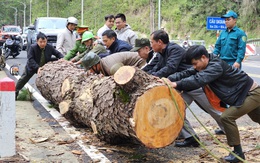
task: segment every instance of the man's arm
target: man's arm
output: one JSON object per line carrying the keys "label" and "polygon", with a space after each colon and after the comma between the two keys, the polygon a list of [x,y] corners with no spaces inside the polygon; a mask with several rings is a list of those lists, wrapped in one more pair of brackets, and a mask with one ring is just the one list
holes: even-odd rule
{"label": "man's arm", "polygon": [[72,47],[74,48],[70,50],[64,57],[65,60],[69,60],[74,57],[75,57],[78,51],[79,45],[76,43],[74,47]]}
{"label": "man's arm", "polygon": [[79,54],[72,59],[72,62],[77,62],[81,60],[81,58],[82,58],[91,50],[89,47],[88,50],[87,48],[85,52],[84,50],[84,52]]}
{"label": "man's arm", "polygon": [[192,75],[194,75],[198,72],[192,67],[188,69],[180,72],[175,72],[177,73],[172,74],[169,76],[168,77],[169,80],[173,82],[176,81],[178,81],[184,78],[186,78]]}
{"label": "man's arm", "polygon": [[152,60],[152,61],[150,62],[146,65],[144,65],[146,66],[141,69],[149,74],[153,73],[151,72],[154,67],[155,67],[159,60],[158,58],[158,54],[159,56],[160,54],[155,53],[157,54],[153,54],[156,55]]}
{"label": "man's arm", "polygon": [[135,45],[135,41],[138,37],[134,31],[132,31],[131,34],[128,39],[129,39],[129,42],[133,48]]}
{"label": "man's arm", "polygon": [[218,38],[215,44],[214,51],[213,49],[213,54],[218,55],[220,54],[221,46],[221,37],[222,31]]}
{"label": "man's arm", "polygon": [[63,43],[65,38],[63,33],[60,33],[60,35],[59,33],[57,37],[56,48],[60,53],[65,54],[64,48],[63,47]]}
{"label": "man's arm", "polygon": [[195,73],[195,74],[190,76],[186,78],[184,78],[176,82],[176,88],[179,90],[184,90],[188,91],[192,90],[197,89],[206,85],[218,79],[223,73],[223,69],[220,64],[209,63],[209,64],[206,69],[203,70]]}
{"label": "man's arm", "polygon": [[238,38],[238,46],[237,57],[236,62],[240,64],[241,64],[241,63],[243,60],[245,55],[246,49],[246,44],[247,38],[246,34],[242,31],[240,31],[240,36]]}
{"label": "man's arm", "polygon": [[166,63],[166,65],[157,71],[150,73],[153,75],[161,78],[162,77],[168,77],[168,76],[177,72],[180,63],[181,63],[185,50],[180,47],[173,47],[175,48],[171,48],[168,52],[168,57]]}
{"label": "man's arm", "polygon": [[[27,63],[28,69],[29,67],[29,70],[35,73],[38,71],[39,65],[36,61],[35,58],[36,60],[36,55],[38,54],[34,54],[36,53],[34,47],[31,46],[28,52],[27,59],[28,59]],[[37,55],[41,55],[42,54],[40,54]]]}
{"label": "man's arm", "polygon": [[59,59],[64,57],[63,54],[62,54],[57,50],[53,48],[52,55],[53,55],[57,58]]}

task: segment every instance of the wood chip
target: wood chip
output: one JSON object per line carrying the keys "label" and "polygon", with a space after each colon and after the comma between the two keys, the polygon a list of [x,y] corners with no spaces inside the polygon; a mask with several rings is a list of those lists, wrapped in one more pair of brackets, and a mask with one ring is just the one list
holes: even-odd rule
{"label": "wood chip", "polygon": [[31,142],[35,144],[35,143],[39,143],[47,141],[49,138],[48,137],[46,138],[29,138]]}
{"label": "wood chip", "polygon": [[74,154],[81,155],[83,153],[81,151],[77,150],[72,150],[71,152]]}

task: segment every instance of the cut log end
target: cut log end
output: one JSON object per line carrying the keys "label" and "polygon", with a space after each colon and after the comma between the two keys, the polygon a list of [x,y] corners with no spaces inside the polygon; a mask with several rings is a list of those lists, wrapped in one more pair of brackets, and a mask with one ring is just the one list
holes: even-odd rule
{"label": "cut log end", "polygon": [[67,101],[63,101],[59,103],[59,109],[61,114],[63,115],[68,112],[70,107],[71,101],[69,100],[65,100]]}
{"label": "cut log end", "polygon": [[124,66],[122,67],[118,70],[117,71],[114,75],[114,79],[117,84],[122,85],[127,84],[133,77],[136,71],[134,67],[130,66]]}
{"label": "cut log end", "polygon": [[71,86],[70,87],[70,83],[69,79],[65,79],[62,84],[61,93],[63,98],[65,96],[67,91],[69,91]]}
{"label": "cut log end", "polygon": [[[177,137],[180,131],[183,126],[183,121],[185,110],[185,105],[182,98],[176,90],[173,90],[174,96],[177,103],[177,107],[175,104],[171,97],[170,92],[167,86],[159,86],[151,89],[146,92],[141,96],[138,99],[135,106],[133,117],[135,124],[135,130],[136,134],[140,141],[148,147],[153,148],[157,148],[164,147],[172,143]],[[180,111],[182,118],[180,116],[177,108],[178,107]]]}

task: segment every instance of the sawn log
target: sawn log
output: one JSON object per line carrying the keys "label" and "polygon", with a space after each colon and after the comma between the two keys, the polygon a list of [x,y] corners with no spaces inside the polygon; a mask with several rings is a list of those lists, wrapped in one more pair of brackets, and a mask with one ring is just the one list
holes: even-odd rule
{"label": "sawn log", "polygon": [[[185,105],[183,100],[179,94],[175,89],[171,89],[173,93],[173,100],[170,94],[170,90],[165,84],[161,83],[154,77],[137,68],[129,66],[123,66],[116,72],[114,76],[104,76],[92,74],[88,74],[75,66],[65,61],[56,61],[45,64],[42,69],[36,80],[37,87],[46,99],[59,106],[59,110],[66,118],[71,119],[92,128],[94,132],[100,138],[110,143],[117,143],[120,141],[138,141],[151,148],[157,148],[164,147],[170,144],[175,140],[183,126],[183,119],[185,112]],[[178,114],[178,108],[182,117]]]}

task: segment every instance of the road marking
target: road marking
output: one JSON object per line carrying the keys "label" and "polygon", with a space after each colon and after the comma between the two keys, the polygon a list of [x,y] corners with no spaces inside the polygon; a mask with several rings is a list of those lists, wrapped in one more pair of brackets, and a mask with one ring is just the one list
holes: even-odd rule
{"label": "road marking", "polygon": [[[44,107],[44,109],[50,113],[50,114],[59,124],[67,133],[69,135],[75,140],[76,140],[76,142],[85,152],[92,160],[98,160],[99,163],[111,163],[111,161],[100,152],[95,146],[89,145],[83,144],[85,143],[81,140],[78,140],[79,136],[80,138],[80,133],[78,132],[76,132],[76,128],[74,127],[55,109],[50,109],[48,106],[49,104],[47,100],[39,93],[29,84],[28,83],[24,86],[28,89],[33,93],[34,98],[38,100],[40,104]],[[18,81],[21,76],[19,74],[18,76],[14,76]],[[10,68],[10,67],[7,63],[6,65],[6,69],[9,70]]]}
{"label": "road marking", "polygon": [[253,61],[249,61],[251,62],[247,61],[242,63],[242,69],[244,64],[245,65],[249,67],[260,68],[259,62]]}
{"label": "road marking", "polygon": [[247,73],[250,77],[253,77],[260,78],[260,75],[259,74],[255,74]]}

